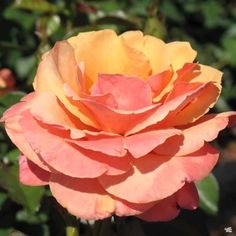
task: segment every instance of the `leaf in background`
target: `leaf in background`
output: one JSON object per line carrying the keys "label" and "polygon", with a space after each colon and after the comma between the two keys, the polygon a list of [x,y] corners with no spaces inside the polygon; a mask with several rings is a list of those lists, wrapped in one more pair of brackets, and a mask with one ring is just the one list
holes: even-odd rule
{"label": "leaf in background", "polygon": [[30,187],[22,185],[19,183],[18,170],[18,165],[7,166],[2,164],[0,166],[0,186],[5,189],[8,193],[11,199],[24,206],[29,213],[32,214],[38,210],[40,203],[42,197],[44,192],[44,188],[42,187],[34,187],[30,186]]}
{"label": "leaf in background", "polygon": [[54,15],[50,16],[47,23],[46,32],[48,36],[52,36],[59,28],[61,23],[60,17],[57,15]]}
{"label": "leaf in background", "polygon": [[[3,204],[8,197],[6,193],[2,192],[0,192],[0,211]],[[1,235],[1,234],[0,233],[0,235]]]}
{"label": "leaf in background", "polygon": [[8,153],[3,156],[3,158],[1,158],[4,164],[7,164],[12,163],[10,164],[14,163],[17,164],[18,162],[18,158],[20,154],[20,151],[18,149],[14,149],[8,152]]}
{"label": "leaf in background", "polygon": [[175,21],[178,22],[184,22],[184,15],[180,13],[180,12],[177,8],[174,2],[175,1],[171,1],[167,0],[165,2],[164,0],[161,6],[160,5],[160,10],[162,13],[164,15],[170,19]]}
{"label": "leaf in background", "polygon": [[35,55],[33,55],[31,56],[22,58],[16,62],[16,69],[18,73],[19,76],[22,77],[28,77],[28,76],[33,69],[36,65],[36,59]]}
{"label": "leaf in background", "polygon": [[16,0],[14,6],[17,8],[29,10],[36,12],[51,13],[55,13],[60,11],[59,7],[58,6],[43,0],[33,0],[35,1],[29,0]]}
{"label": "leaf in background", "polygon": [[14,104],[16,104],[25,94],[25,93],[18,91],[14,92],[12,92],[4,94],[5,95],[0,96],[0,117],[1,117],[4,111],[8,108]]}
{"label": "leaf in background", "polygon": [[7,93],[0,97],[0,104],[6,107],[9,107],[18,102],[19,102],[19,100],[26,94],[23,92],[17,91],[15,92]]}
{"label": "leaf in background", "polygon": [[145,25],[144,32],[145,34],[152,35],[159,38],[163,39],[165,38],[167,33],[166,30],[165,26],[162,23],[159,19],[156,18],[158,17],[152,17],[148,18]]}
{"label": "leaf in background", "polygon": [[22,11],[22,10],[11,7],[7,8],[6,9],[3,13],[3,17],[7,20],[11,20],[19,24],[23,27],[23,29],[28,31],[33,28],[34,25],[36,20],[37,16],[38,15],[27,12]]}
{"label": "leaf in background", "polygon": [[197,181],[196,184],[200,199],[200,208],[209,214],[213,215],[217,214],[218,209],[219,193],[219,186],[217,181],[213,174],[211,174],[201,181]]}
{"label": "leaf in background", "polygon": [[223,7],[219,2],[212,0],[208,1],[207,1],[202,4],[201,5],[203,15],[205,19],[204,22],[205,23],[207,27],[212,28],[210,27],[214,27],[218,25],[221,25],[223,21],[222,20],[221,13],[223,13]]}

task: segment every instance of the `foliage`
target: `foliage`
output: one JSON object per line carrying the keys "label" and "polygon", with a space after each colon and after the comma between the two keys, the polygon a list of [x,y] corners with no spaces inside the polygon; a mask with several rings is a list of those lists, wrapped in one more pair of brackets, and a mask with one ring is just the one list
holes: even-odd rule
{"label": "foliage", "polygon": [[[236,66],[236,3],[232,0],[190,0],[186,1],[182,0],[159,0],[154,1],[144,0],[104,0],[98,1],[90,0],[86,1],[74,0],[6,0],[0,2],[0,25],[1,29],[0,40],[0,68],[10,68],[14,73],[17,80],[15,91],[4,95],[0,97],[0,115],[10,106],[18,101],[25,94],[33,90],[31,86],[39,59],[43,53],[49,49],[56,41],[65,39],[80,32],[108,28],[114,29],[119,33],[128,30],[142,30],[147,34],[151,34],[167,41],[180,40],[189,41],[198,52],[198,59],[201,63],[210,64],[224,72],[224,89],[215,109],[219,112],[227,110],[233,110],[236,99],[236,84],[234,78]],[[18,183],[18,165],[17,160],[19,153],[10,142],[2,127],[0,127],[0,212],[0,235],[4,236],[16,231],[21,235],[65,235],[65,222],[69,222],[65,215],[63,209],[60,209],[50,196],[49,190],[41,187],[29,188]],[[218,187],[212,175],[203,182],[197,184],[201,199],[201,206],[207,213],[217,213]],[[68,220],[74,224],[75,219]],[[67,228],[68,233],[69,231],[74,229]],[[77,235],[72,233],[69,235]]]}

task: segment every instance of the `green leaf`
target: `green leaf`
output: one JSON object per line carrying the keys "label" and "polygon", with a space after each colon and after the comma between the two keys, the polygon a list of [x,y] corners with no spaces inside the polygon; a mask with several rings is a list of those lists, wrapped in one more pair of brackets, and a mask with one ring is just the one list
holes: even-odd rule
{"label": "green leaf", "polygon": [[5,189],[8,193],[10,198],[20,204],[24,206],[29,213],[32,214],[38,210],[40,202],[44,192],[44,188],[42,187],[33,187],[25,186],[19,183],[18,176],[18,165],[7,166],[2,164],[0,166],[0,186]]}
{"label": "green leaf", "polygon": [[0,105],[4,105],[3,106],[8,108],[9,107],[18,102],[19,102],[19,101],[25,94],[25,93],[18,91],[15,92],[7,93],[0,97]]}
{"label": "green leaf", "polygon": [[[0,192],[0,211],[1,209],[3,204],[7,198],[8,197],[6,193],[2,192]],[[1,235],[1,234],[0,233],[0,235]]]}
{"label": "green leaf", "polygon": [[197,181],[196,184],[200,199],[200,208],[209,214],[214,215],[216,214],[218,210],[219,194],[219,186],[217,181],[213,174],[211,174],[201,181]]}
{"label": "green leaf", "polygon": [[29,0],[16,0],[14,6],[17,8],[29,10],[36,12],[51,13],[55,13],[59,11],[60,10],[57,6],[46,1],[40,0],[33,0],[35,1]]}
{"label": "green leaf", "polygon": [[60,17],[58,15],[54,15],[50,17],[49,18],[47,22],[47,26],[46,29],[47,36],[51,36],[52,35],[59,29],[61,22]]}

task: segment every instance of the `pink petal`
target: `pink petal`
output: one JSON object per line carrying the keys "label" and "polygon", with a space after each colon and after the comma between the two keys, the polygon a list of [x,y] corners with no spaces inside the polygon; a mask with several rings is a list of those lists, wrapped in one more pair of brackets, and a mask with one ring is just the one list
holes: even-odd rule
{"label": "pink petal", "polygon": [[236,112],[226,112],[218,114],[209,114],[204,116],[195,122],[189,125],[180,127],[182,130],[184,138],[181,140],[177,137],[172,137],[163,144],[159,146],[155,149],[155,152],[162,155],[176,155],[180,156],[188,154],[194,152],[198,150],[204,146],[205,142],[210,142],[217,138],[219,131],[223,130],[229,123],[231,120],[231,125],[236,122]]}
{"label": "pink petal", "polygon": [[127,151],[125,148],[125,144],[124,137],[120,136],[115,136],[100,135],[96,136],[88,136],[87,135],[86,140],[71,140],[73,143],[83,148],[94,151],[98,151],[111,156],[121,157],[126,155]]}
{"label": "pink petal", "polygon": [[19,121],[22,127],[22,131],[27,141],[31,146],[35,152],[39,154],[44,162],[48,165],[55,170],[67,175],[74,177],[92,178],[100,175],[106,172],[109,174],[118,174],[126,172],[130,168],[130,164],[124,158],[121,160],[114,157],[109,157],[100,153],[97,153],[79,148],[76,146],[67,142],[65,136],[64,131],[59,131],[47,126],[44,129],[44,124],[37,121],[33,118],[29,111],[23,112],[23,118]]}
{"label": "pink petal", "polygon": [[174,196],[170,196],[156,203],[152,208],[145,212],[139,215],[137,215],[137,217],[146,221],[169,221],[175,218],[179,214],[180,210],[178,207]]}
{"label": "pink petal", "polygon": [[125,142],[126,140],[126,146],[129,151],[132,155],[132,156],[136,158],[141,157],[147,154],[151,151],[158,146],[162,144],[169,138],[181,134],[181,131],[177,129],[164,129],[162,130],[158,130],[142,133],[131,135],[133,136],[126,137]]}
{"label": "pink petal", "polygon": [[53,195],[60,204],[64,207],[72,214],[83,219],[91,219],[96,220],[105,218],[111,216],[115,209],[115,202],[103,189],[98,183],[96,179],[85,179],[87,178],[80,179],[72,178],[62,175],[51,174],[50,183],[50,188]]}
{"label": "pink petal", "polygon": [[126,134],[126,135],[130,135],[131,134],[136,133],[152,125],[154,125],[155,130],[156,128],[156,124],[158,128],[169,127],[174,127],[169,125],[169,121],[173,119],[173,121],[175,116],[178,111],[179,111],[201,94],[201,93],[207,89],[209,84],[190,84],[186,83],[181,85],[181,87],[178,87],[178,91],[173,91],[171,95],[169,95],[169,96],[164,104],[160,105],[157,109],[148,116],[145,117],[141,122],[134,124],[132,128],[130,128]]}
{"label": "pink petal", "polygon": [[157,202],[156,203],[153,207],[141,214],[137,216],[137,217],[147,221],[169,221],[173,219],[179,214],[180,210],[178,206],[179,206],[186,209],[192,210],[197,208],[198,204],[198,200],[199,200],[197,191],[194,184],[192,183],[186,183],[183,187],[174,194],[171,196]]}
{"label": "pink petal", "polygon": [[1,122],[4,122],[5,128],[8,135],[11,139],[12,141],[27,158],[36,164],[41,168],[47,171],[49,170],[48,166],[44,163],[41,160],[28,143],[23,135],[22,131],[22,127],[20,126],[19,121],[22,117],[22,113],[26,110],[28,105],[25,101],[27,101],[31,99],[33,95],[34,94],[30,94],[28,95],[22,99],[23,101],[18,103],[14,105],[5,112],[2,117]]}
{"label": "pink petal", "polygon": [[202,149],[187,156],[161,156],[150,154],[143,158],[135,159],[134,164],[134,169],[120,176],[110,176],[104,175],[99,177],[99,180],[103,187],[111,194],[119,198],[135,203],[144,203],[161,200],[173,194],[181,188],[186,182],[190,182],[201,179],[208,175],[218,160],[218,151],[206,144]]}
{"label": "pink petal", "polygon": [[176,199],[177,202],[180,207],[183,208],[187,209],[192,210],[196,209],[198,207],[199,199],[197,190],[194,183],[187,183],[178,191],[177,191],[175,195]]}
{"label": "pink petal", "polygon": [[38,166],[29,160],[23,155],[21,155],[19,161],[19,174],[20,182],[23,184],[27,185],[36,186],[47,185],[49,181],[50,176],[50,172],[46,171],[42,169]]}
{"label": "pink petal", "polygon": [[97,81],[94,86],[91,93],[92,95],[103,94],[111,94],[115,100],[117,104],[117,109],[124,110],[134,110],[142,108],[148,106],[152,104],[152,94],[150,86],[144,81],[135,77],[129,77],[124,75],[112,74],[113,75],[105,74],[100,74]]}

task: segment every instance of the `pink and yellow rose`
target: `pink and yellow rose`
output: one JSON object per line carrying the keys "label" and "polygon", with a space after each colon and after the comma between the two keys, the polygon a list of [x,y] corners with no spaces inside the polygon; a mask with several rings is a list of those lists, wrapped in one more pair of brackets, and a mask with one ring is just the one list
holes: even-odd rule
{"label": "pink and yellow rose", "polygon": [[197,54],[187,42],[179,42],[165,43],[161,40],[137,31],[126,32],[118,36],[111,29],[94,32],[82,33],[65,41],[58,42],[50,51],[43,55],[34,80],[34,91],[4,113],[2,120],[9,136],[22,153],[20,160],[20,182],[29,185],[49,185],[52,193],[56,200],[72,214],[85,219],[102,219],[112,215],[125,216],[134,215],[147,221],[164,221],[172,219],[179,214],[180,208],[195,209],[198,205],[198,195],[193,181],[204,179],[217,163],[219,152],[208,143],[215,139],[220,131],[236,120],[236,112],[227,112],[219,114],[206,114],[216,102],[221,90],[221,72],[211,67],[193,62]]}

